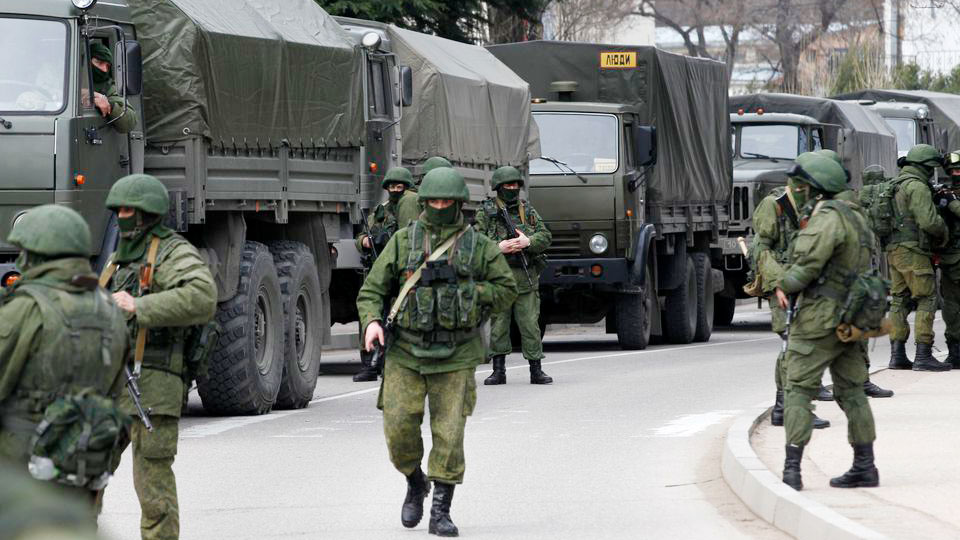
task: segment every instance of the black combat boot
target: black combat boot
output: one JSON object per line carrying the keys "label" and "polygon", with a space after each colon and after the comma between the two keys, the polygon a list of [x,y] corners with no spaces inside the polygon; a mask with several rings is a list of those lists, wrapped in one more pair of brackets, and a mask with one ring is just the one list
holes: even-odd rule
{"label": "black combat boot", "polygon": [[886,398],[891,397],[895,394],[892,390],[884,389],[880,387],[868,379],[863,386],[865,394],[869,397],[876,398]]}
{"label": "black combat boot", "polygon": [[401,517],[401,521],[404,527],[409,528],[416,527],[421,521],[423,514],[423,503],[430,490],[430,483],[420,467],[418,466],[416,470],[407,477],[407,491],[402,508]]}
{"label": "black combat boot", "polygon": [[799,492],[803,487],[802,482],[800,465],[803,453],[803,447],[791,444],[786,444],[786,455],[783,472],[783,482]]}
{"label": "black combat boot", "polygon": [[897,341],[891,340],[891,356],[888,368],[892,370],[907,370],[912,369],[913,364],[907,356],[904,341]]}
{"label": "black combat boot", "polygon": [[832,478],[830,482],[831,487],[844,488],[867,487],[877,487],[879,484],[879,474],[874,462],[873,443],[867,443],[865,444],[856,444],[852,445],[854,452],[853,464],[850,470],[845,473],[840,477]]}
{"label": "black combat boot", "polygon": [[822,419],[815,414],[811,413],[812,417],[812,429],[823,429],[828,428],[832,425],[829,420]]}
{"label": "black combat boot", "polygon": [[374,353],[369,353],[365,351],[361,353],[361,370],[353,376],[353,382],[370,382],[378,380],[378,371],[377,367],[374,363]]}
{"label": "black combat boot", "polygon": [[778,390],[776,393],[775,402],[771,414],[771,424],[774,426],[783,426],[784,418],[784,394],[782,390]]}
{"label": "black combat boot", "polygon": [[947,341],[948,352],[948,356],[945,363],[949,363],[953,369],[960,369],[960,342],[952,341]]}
{"label": "black combat boot", "polygon": [[833,393],[828,389],[825,386],[821,385],[818,394],[816,398],[819,401],[834,401],[835,399]]}
{"label": "black combat boot", "polygon": [[541,368],[541,360],[529,360],[530,380],[530,384],[551,384],[553,381],[552,377],[548,376]]}
{"label": "black combat boot", "polygon": [[495,355],[492,360],[493,371],[484,381],[484,385],[497,385],[506,384],[505,363],[505,355]]}
{"label": "black combat boot", "polygon": [[428,532],[435,535],[443,537],[456,537],[460,535],[457,526],[452,521],[450,517],[450,508],[453,496],[455,485],[438,482],[435,482],[435,487]]}
{"label": "black combat boot", "polygon": [[951,369],[951,364],[938,361],[932,356],[932,344],[916,343],[916,354],[912,369],[915,371],[947,371]]}

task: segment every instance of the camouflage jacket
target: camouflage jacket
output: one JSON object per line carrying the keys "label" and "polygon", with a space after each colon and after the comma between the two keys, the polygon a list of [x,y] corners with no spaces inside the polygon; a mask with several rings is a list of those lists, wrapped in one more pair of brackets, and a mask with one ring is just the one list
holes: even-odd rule
{"label": "camouflage jacket", "polygon": [[[530,268],[531,279],[534,284],[538,284],[540,274],[545,266],[546,260],[545,253],[552,241],[552,234],[533,206],[521,199],[517,205],[506,207],[513,223],[529,238],[530,244],[525,250]],[[508,231],[504,220],[499,213],[499,205],[503,204],[498,197],[492,197],[485,200],[476,215],[476,228],[497,243],[501,241],[515,236],[514,231]],[[530,292],[531,288],[522,268],[518,254],[505,254],[506,259],[512,270],[520,293]]]}
{"label": "camouflage jacket", "polygon": [[399,226],[402,229],[419,218],[422,211],[422,207],[418,199],[418,195],[416,190],[412,188],[405,191],[404,195],[401,199],[397,206],[397,210],[396,215]]}
{"label": "camouflage jacket", "polygon": [[929,255],[931,247],[938,244],[947,234],[946,226],[933,203],[931,191],[921,171],[910,165],[905,165],[896,179],[901,182],[894,196],[894,213],[897,230],[892,234],[889,241],[885,247],[887,251],[900,247],[923,254]]}
{"label": "camouflage jacket", "polygon": [[115,84],[111,80],[109,83],[101,84],[94,87],[95,91],[102,94],[107,98],[111,105],[111,112],[104,120],[113,122],[110,125],[120,133],[127,133],[137,128],[138,115],[134,108],[127,103],[125,103],[123,98],[119,93]]}
{"label": "camouflage jacket", "polygon": [[399,230],[409,225],[412,221],[416,220],[416,216],[411,217],[404,211],[404,219],[400,219],[401,207],[405,205],[409,206],[410,199],[416,204],[417,194],[407,190],[396,204],[387,201],[378,205],[367,217],[367,229],[360,231],[355,238],[355,245],[359,251],[364,252],[367,248],[363,248],[362,241],[367,235],[368,230],[375,240],[381,235],[385,236],[382,242],[377,242],[378,253],[382,250],[388,239]]}
{"label": "camouflage jacket", "polygon": [[789,248],[799,229],[798,225],[791,216],[789,212],[784,211],[777,199],[786,192],[786,187],[777,187],[761,200],[754,212],[752,220],[755,232],[753,243],[753,259],[755,263],[755,269],[763,284],[763,292],[769,294],[773,292],[775,283],[782,275],[789,256]]}

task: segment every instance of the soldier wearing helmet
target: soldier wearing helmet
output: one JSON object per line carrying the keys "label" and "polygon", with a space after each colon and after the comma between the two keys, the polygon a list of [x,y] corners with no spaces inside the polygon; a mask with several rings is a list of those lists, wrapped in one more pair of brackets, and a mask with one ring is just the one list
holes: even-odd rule
{"label": "soldier wearing helmet", "polygon": [[855,459],[853,468],[842,476],[831,480],[831,487],[876,486],[878,476],[873,461],[874,421],[863,387],[867,374],[863,348],[857,341],[841,342],[835,327],[823,321],[839,321],[844,309],[847,277],[869,272],[872,234],[864,217],[845,202],[833,199],[834,195],[847,189],[845,169],[825,156],[806,154],[797,157],[795,166],[789,173],[790,191],[797,203],[806,208],[810,218],[794,239],[789,263],[775,283],[777,298],[782,308],[788,308],[788,295],[801,295],[803,305],[794,316],[785,360],[786,368],[784,419],[787,445],[783,482],[798,490],[802,488],[800,466],[803,450],[812,435],[811,401],[816,397],[825,369],[831,369],[836,399],[848,418],[848,435],[854,449]]}
{"label": "soldier wearing helmet", "polygon": [[[398,230],[406,227],[416,216],[406,216],[402,222],[399,218],[399,207],[405,203],[416,206],[417,200],[412,176],[408,169],[401,167],[393,167],[387,172],[380,186],[388,193],[388,200],[378,205],[367,217],[367,227],[356,236],[356,245],[363,257],[365,267],[369,268],[375,259],[383,250],[387,242]],[[372,355],[363,350],[361,345],[361,370],[352,378],[356,382],[376,381],[381,366],[374,365]]]}
{"label": "soldier wearing helmet", "polygon": [[[93,100],[94,106],[105,120],[120,133],[127,133],[135,129],[138,121],[138,116],[135,110],[124,99],[118,91],[112,75],[113,56],[110,48],[99,42],[92,42],[90,47],[91,55],[91,70],[94,86]],[[89,104],[89,99],[84,95],[83,100],[84,104]]]}
{"label": "soldier wearing helmet", "polygon": [[[523,355],[529,365],[531,384],[550,384],[554,380],[542,371],[541,362],[544,357],[539,322],[540,313],[539,276],[545,265],[544,253],[552,241],[552,235],[533,206],[519,196],[524,182],[520,172],[511,165],[497,168],[492,177],[492,187],[497,195],[486,199],[476,217],[476,228],[496,242],[511,268],[518,286],[518,297],[509,309],[493,316],[491,320],[491,349],[493,373],[483,381],[485,385],[506,384],[505,358],[512,350],[510,334],[511,318],[515,321],[520,332]],[[502,212],[509,214],[511,225],[517,230],[510,230]],[[527,268],[522,267],[521,254],[525,256]]]}
{"label": "soldier wearing helmet", "polygon": [[[426,174],[417,196],[426,206],[419,219],[395,233],[374,263],[358,295],[357,305],[366,350],[373,351],[377,345],[387,344],[384,378],[378,405],[383,412],[385,438],[391,462],[407,479],[407,493],[402,508],[401,520],[404,527],[414,528],[422,518],[424,501],[432,481],[435,489],[428,532],[442,536],[457,536],[458,532],[449,515],[455,485],[462,483],[465,468],[463,440],[466,421],[476,403],[475,368],[484,361],[485,351],[479,328],[491,313],[507,309],[517,295],[513,275],[496,244],[467,223],[461,209],[470,196],[462,175],[450,168],[440,167]],[[422,471],[423,447],[421,425],[428,395],[433,442],[426,476]],[[390,307],[387,319],[382,316],[386,307]]]}
{"label": "soldier wearing helmet", "polygon": [[934,201],[945,221],[949,232],[949,244],[936,251],[940,258],[940,292],[943,299],[942,314],[946,325],[945,334],[948,350],[946,362],[954,369],[960,369],[960,199],[960,150],[944,155],[943,168],[946,170],[949,182],[934,195]]}
{"label": "soldier wearing helmet", "polygon": [[[906,156],[897,161],[902,168],[896,179],[896,190],[893,199],[894,221],[897,225],[885,248],[891,279],[891,317],[894,330],[890,333],[891,349],[890,369],[912,369],[916,371],[944,371],[950,369],[950,364],[937,361],[932,354],[934,335],[933,324],[937,304],[934,269],[932,262],[932,248],[944,245],[948,239],[947,229],[933,202],[929,182],[943,159],[938,150],[928,144],[919,144],[910,149]],[[914,308],[916,312],[915,325],[916,357],[912,363],[907,356],[905,346],[910,332],[907,317]]]}
{"label": "soldier wearing helmet", "polygon": [[[400,202],[398,206],[398,220],[402,223],[410,223],[418,219],[424,208],[422,201],[418,201],[416,197],[405,197]],[[415,185],[409,188],[409,192],[416,193],[423,180],[429,172],[437,168],[453,168],[453,166],[447,159],[440,156],[433,156],[424,161],[421,167],[420,176]]]}
{"label": "soldier wearing helmet", "polygon": [[196,249],[187,240],[163,224],[170,203],[166,187],[152,175],[136,174],[119,179],[108,193],[106,205],[116,213],[120,232],[119,244],[101,274],[101,284],[112,292],[115,302],[127,314],[129,331],[136,344],[135,359],[139,365],[143,407],[150,410],[154,431],[149,434],[139,418],[131,400],[121,399],[121,409],[132,416],[131,437],[133,448],[134,483],[141,505],[141,535],[145,540],[177,538],[179,533],[179,515],[175,479],[172,466],[177,449],[178,425],[188,385],[183,347],[187,327],[209,323],[216,310],[217,290],[212,275]]}
{"label": "soldier wearing helmet", "polygon": [[[0,432],[0,459],[20,464],[26,470],[34,450],[35,434],[49,407],[60,399],[93,389],[95,395],[113,400],[123,391],[123,369],[128,343],[125,319],[106,293],[99,289],[88,259],[91,254],[91,236],[87,224],[79,214],[63,205],[43,205],[27,211],[15,224],[7,241],[21,250],[17,263],[23,277],[0,293],[0,418],[4,419]],[[103,480],[92,478],[109,472],[105,468],[77,473],[78,481],[65,486],[61,476],[45,477],[93,507]],[[115,456],[111,455],[118,440],[108,441],[110,449],[100,451],[105,463]],[[120,416],[108,400],[104,406]],[[54,462],[61,470],[65,465]]]}

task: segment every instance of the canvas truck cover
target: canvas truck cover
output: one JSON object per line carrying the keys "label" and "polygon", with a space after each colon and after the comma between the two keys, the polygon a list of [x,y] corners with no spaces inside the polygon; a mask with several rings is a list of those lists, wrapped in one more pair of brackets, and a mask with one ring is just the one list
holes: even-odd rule
{"label": "canvas truck cover", "polygon": [[[869,165],[878,164],[888,171],[896,171],[897,148],[895,136],[880,116],[859,104],[824,98],[775,93],[760,93],[730,97],[730,113],[736,113],[741,108],[747,112],[753,112],[762,107],[766,112],[799,114],[811,117],[824,124],[829,124],[852,130],[850,137],[844,144],[843,158],[845,166],[850,171],[852,187],[857,188],[862,184],[862,170]],[[825,147],[836,150],[838,146],[839,129],[827,129],[825,133]]]}
{"label": "canvas truck cover", "polygon": [[388,31],[400,64],[412,67],[414,83],[414,103],[402,112],[403,160],[415,164],[437,154],[452,161],[479,164],[525,166],[528,151],[539,153],[535,127],[531,133],[531,96],[528,84],[484,48],[399,28],[390,24]]}
{"label": "canvas truck cover", "polygon": [[913,91],[903,90],[868,89],[836,96],[833,98],[846,100],[867,99],[880,102],[889,100],[916,103],[923,103],[929,108],[932,120],[937,124],[939,129],[946,129],[949,137],[949,146],[946,150],[951,151],[960,146],[960,95],[920,90]]}
{"label": "canvas truck cover", "polygon": [[282,3],[266,0],[130,0],[130,4],[144,58],[144,115],[148,142],[170,142],[201,134],[216,144],[278,146],[283,138],[295,146],[359,146],[363,132],[362,85],[359,56],[348,36],[330,16],[312,0],[286,0]]}
{"label": "canvas truck cover", "polygon": [[[572,95],[575,101],[630,104],[639,108],[641,123],[657,126],[658,160],[647,182],[647,205],[683,203],[726,204],[729,200],[732,187],[732,172],[725,64],[719,62],[668,53],[653,47],[608,45],[545,41],[489,46],[491,52],[528,82],[535,98],[557,99],[548,90],[552,81],[576,81],[579,89]],[[626,53],[618,56],[607,53]]]}

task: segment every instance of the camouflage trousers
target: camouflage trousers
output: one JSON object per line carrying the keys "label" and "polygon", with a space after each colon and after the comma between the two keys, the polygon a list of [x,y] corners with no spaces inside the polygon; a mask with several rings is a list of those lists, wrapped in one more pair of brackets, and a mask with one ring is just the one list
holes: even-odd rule
{"label": "camouflage trousers", "polygon": [[894,341],[905,341],[909,338],[910,328],[906,318],[915,308],[917,312],[914,325],[916,334],[915,339],[917,343],[932,344],[934,339],[933,325],[936,309],[935,274],[930,257],[898,246],[887,253],[891,281],[891,293],[893,297],[890,310],[890,317],[893,324],[890,339]]}
{"label": "camouflage trousers", "polygon": [[506,355],[512,353],[512,345],[510,335],[511,320],[515,320],[520,332],[523,357],[528,360],[540,360],[544,358],[539,322],[540,310],[540,302],[539,291],[534,290],[519,294],[510,308],[506,311],[495,313],[491,316],[491,336],[490,351],[492,355]]}
{"label": "camouflage trousers", "polygon": [[384,431],[390,459],[397,470],[406,476],[412,473],[422,462],[424,451],[421,429],[425,409],[424,402],[428,401],[429,405],[432,446],[429,457],[427,474],[430,480],[451,484],[462,484],[465,469],[464,438],[466,419],[472,414],[476,401],[475,368],[426,375],[387,360],[381,390],[381,403],[384,416]]}
{"label": "camouflage trousers", "polygon": [[836,401],[846,415],[848,422],[848,441],[852,444],[863,444],[872,442],[876,439],[874,418],[862,386],[868,377],[864,342],[843,343],[832,333],[824,337],[813,339],[790,339],[785,360],[786,370],[784,423],[787,443],[802,446],[809,442],[812,431],[812,402],[818,393],[825,370],[829,368],[834,385],[833,391]]}
{"label": "camouflage trousers", "polygon": [[172,416],[156,415],[151,417],[154,428],[153,433],[148,432],[139,419],[134,417],[130,432],[133,458],[133,475],[134,485],[141,507],[141,536],[143,540],[176,540],[179,536],[179,520],[178,501],[175,476],[172,467],[177,450],[179,419]]}
{"label": "camouflage trousers", "polygon": [[946,326],[945,335],[947,342],[960,342],[960,263],[954,264],[945,264],[941,263],[941,270],[940,289],[943,302],[942,309],[943,318]]}

